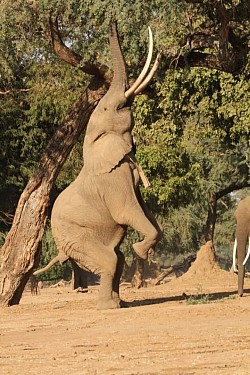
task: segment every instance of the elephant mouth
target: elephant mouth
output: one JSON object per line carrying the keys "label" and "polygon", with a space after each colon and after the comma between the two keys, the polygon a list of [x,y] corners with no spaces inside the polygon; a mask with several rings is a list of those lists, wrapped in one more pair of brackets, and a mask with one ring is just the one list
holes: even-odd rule
{"label": "elephant mouth", "polygon": [[128,105],[125,104],[127,103],[122,103],[124,104],[119,104],[117,107],[117,111],[120,112],[126,112],[131,111],[131,107]]}
{"label": "elephant mouth", "polygon": [[128,103],[126,99],[126,97],[124,100],[120,101],[120,102],[117,106],[117,110],[122,110],[128,108],[129,108]]}

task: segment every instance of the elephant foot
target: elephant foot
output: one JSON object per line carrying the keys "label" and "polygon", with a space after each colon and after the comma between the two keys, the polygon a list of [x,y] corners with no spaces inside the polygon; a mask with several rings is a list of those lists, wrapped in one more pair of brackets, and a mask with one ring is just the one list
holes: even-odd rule
{"label": "elephant foot", "polygon": [[113,309],[120,308],[120,304],[119,302],[114,300],[115,299],[110,299],[106,300],[99,300],[97,304],[97,308],[98,310],[102,310]]}
{"label": "elephant foot", "polygon": [[143,246],[142,242],[138,242],[138,243],[133,244],[133,248],[135,252],[141,259],[146,260],[147,260],[148,256],[148,251],[149,251],[148,247],[145,251],[145,246]]}

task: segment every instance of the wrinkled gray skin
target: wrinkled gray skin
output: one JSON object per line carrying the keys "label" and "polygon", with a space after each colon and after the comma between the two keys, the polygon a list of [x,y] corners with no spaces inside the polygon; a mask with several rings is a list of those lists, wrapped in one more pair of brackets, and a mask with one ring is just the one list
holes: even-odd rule
{"label": "wrinkled gray skin", "polygon": [[238,277],[238,293],[241,297],[243,294],[244,281],[245,271],[245,266],[243,266],[243,262],[245,258],[246,254],[247,245],[250,234],[250,195],[244,199],[240,201],[237,208],[235,212],[236,224],[236,228],[235,237],[237,240],[237,255]]}
{"label": "wrinkled gray skin", "polygon": [[143,235],[144,239],[133,245],[134,250],[141,258],[146,259],[149,250],[155,246],[162,236],[162,231],[143,201],[139,191],[139,175],[134,163],[135,159],[132,149],[132,140],[131,133],[133,126],[133,120],[130,106],[124,94],[127,88],[127,79],[124,61],[121,53],[116,31],[116,27],[112,24],[110,32],[110,45],[114,69],[114,76],[110,87],[107,93],[100,101],[89,121],[83,146],[84,166],[75,181],[58,196],[53,208],[51,221],[53,235],[60,254],[64,254],[72,259],[81,267],[101,276],[97,308],[102,309],[116,308],[120,307],[119,284],[124,265],[124,256],[119,248],[128,226],[132,227]]}

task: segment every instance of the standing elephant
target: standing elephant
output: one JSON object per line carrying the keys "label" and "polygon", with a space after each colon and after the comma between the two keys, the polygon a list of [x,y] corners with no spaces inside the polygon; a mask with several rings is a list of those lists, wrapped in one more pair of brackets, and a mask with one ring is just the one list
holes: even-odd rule
{"label": "standing elephant", "polygon": [[147,84],[152,75],[152,70],[147,74],[152,54],[152,35],[151,39],[151,45],[145,67],[135,83],[129,89],[128,85],[125,64],[120,47],[115,23],[110,25],[109,36],[114,72],[112,81],[109,89],[105,96],[101,99],[91,116],[87,128],[83,148],[84,165],[76,180],[59,195],[53,207],[51,221],[52,231],[60,256],[65,259],[71,258],[82,268],[97,274],[101,276],[97,308],[102,309],[116,308],[120,307],[119,284],[124,265],[124,256],[118,248],[124,237],[128,226],[132,227],[143,235],[143,240],[132,245],[135,251],[142,259],[147,259],[148,253],[162,237],[162,230],[142,199],[139,189],[139,179],[145,177],[137,163],[133,150],[133,145],[131,133],[134,124],[131,109],[134,96]]}
{"label": "standing elephant", "polygon": [[[250,253],[250,195],[244,199],[240,201],[237,208],[235,212],[236,224],[235,241],[233,255],[233,265],[234,271],[238,273],[238,293],[241,297],[243,295],[243,291],[245,271],[245,265],[249,257]],[[248,244],[248,250],[246,255],[247,242]]]}

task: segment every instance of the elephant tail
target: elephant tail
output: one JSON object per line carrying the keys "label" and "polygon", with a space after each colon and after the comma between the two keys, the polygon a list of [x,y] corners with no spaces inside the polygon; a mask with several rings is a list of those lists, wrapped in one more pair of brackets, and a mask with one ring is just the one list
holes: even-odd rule
{"label": "elephant tail", "polygon": [[68,260],[70,258],[63,254],[59,254],[51,260],[46,266],[34,272],[33,273],[34,276],[38,275],[48,270],[55,264],[58,262],[60,262],[62,264]]}

